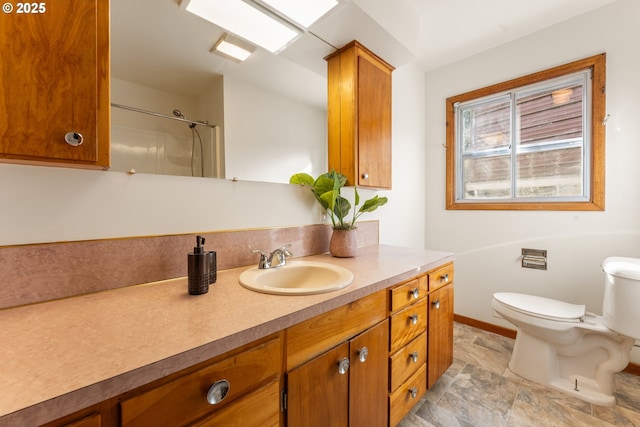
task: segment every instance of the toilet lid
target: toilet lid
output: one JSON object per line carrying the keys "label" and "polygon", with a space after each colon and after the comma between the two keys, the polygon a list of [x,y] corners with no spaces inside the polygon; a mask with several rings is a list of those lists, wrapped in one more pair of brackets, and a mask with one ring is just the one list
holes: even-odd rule
{"label": "toilet lid", "polygon": [[552,320],[568,322],[579,322],[583,320],[586,312],[586,306],[574,304],[538,296],[516,293],[511,293],[503,292],[494,294],[495,299],[505,305],[517,311],[534,316]]}

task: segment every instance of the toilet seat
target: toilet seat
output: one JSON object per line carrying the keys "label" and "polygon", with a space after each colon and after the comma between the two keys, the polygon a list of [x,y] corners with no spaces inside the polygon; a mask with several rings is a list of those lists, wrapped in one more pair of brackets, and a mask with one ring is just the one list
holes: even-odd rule
{"label": "toilet seat", "polygon": [[586,313],[586,306],[574,304],[543,297],[525,294],[504,292],[494,293],[494,298],[500,303],[516,311],[532,316],[553,321],[578,323],[584,321]]}

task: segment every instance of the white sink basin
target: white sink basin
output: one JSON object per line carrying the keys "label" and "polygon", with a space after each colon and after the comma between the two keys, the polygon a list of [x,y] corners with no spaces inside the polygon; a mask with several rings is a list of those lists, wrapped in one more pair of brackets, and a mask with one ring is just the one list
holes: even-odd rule
{"label": "white sink basin", "polygon": [[242,286],[253,291],[271,294],[288,295],[306,295],[330,292],[345,288],[353,282],[353,276],[352,272],[343,267],[327,263],[310,261],[289,261],[285,266],[268,269],[251,268],[241,273],[239,281]]}

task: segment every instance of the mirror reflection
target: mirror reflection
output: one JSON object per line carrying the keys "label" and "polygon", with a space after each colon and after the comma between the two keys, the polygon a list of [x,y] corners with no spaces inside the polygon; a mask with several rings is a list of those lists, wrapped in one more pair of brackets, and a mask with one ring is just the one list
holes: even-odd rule
{"label": "mirror reflection", "polygon": [[209,51],[224,34],[224,30],[179,8],[176,0],[111,0],[111,32],[112,170],[177,175],[275,182],[287,182],[292,173],[305,171],[315,176],[325,171],[327,162],[326,95],[326,62],[322,59],[334,49],[309,33],[304,35],[277,56],[259,48],[244,62],[238,63]]}

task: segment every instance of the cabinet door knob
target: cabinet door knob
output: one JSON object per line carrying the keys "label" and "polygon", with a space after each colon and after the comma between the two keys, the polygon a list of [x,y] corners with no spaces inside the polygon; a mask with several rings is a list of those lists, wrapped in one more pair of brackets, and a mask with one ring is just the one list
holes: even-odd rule
{"label": "cabinet door knob", "polygon": [[207,396],[207,402],[213,405],[220,403],[227,395],[230,389],[230,385],[228,381],[223,379],[215,382],[211,386],[208,391]]}
{"label": "cabinet door knob", "polygon": [[411,290],[410,291],[410,297],[414,298],[412,299],[417,299],[419,296],[419,288],[415,288]]}
{"label": "cabinet door knob", "polygon": [[366,360],[368,356],[368,348],[365,346],[358,350],[357,351],[358,358],[361,363],[364,363]]}
{"label": "cabinet door knob", "polygon": [[369,179],[369,174],[367,173],[363,173],[362,175],[362,179],[366,180]]}
{"label": "cabinet door knob", "polygon": [[416,325],[418,322],[418,318],[419,318],[418,314],[413,314],[413,315],[409,317],[411,324]]}
{"label": "cabinet door knob", "polygon": [[439,309],[440,307],[440,300],[438,299],[432,302],[432,306],[436,309]]}
{"label": "cabinet door knob", "polygon": [[75,132],[69,132],[65,134],[65,139],[66,143],[72,146],[79,146],[83,144],[84,138],[81,133]]}
{"label": "cabinet door knob", "polygon": [[350,366],[349,359],[345,357],[338,362],[338,370],[339,374],[343,375],[346,374]]}
{"label": "cabinet door knob", "polygon": [[413,387],[409,389],[410,396],[415,399],[417,397],[418,389],[417,387]]}
{"label": "cabinet door knob", "polygon": [[441,275],[440,279],[441,277],[441,282],[447,283],[449,281],[449,277],[447,272],[446,274],[442,275]]}
{"label": "cabinet door knob", "polygon": [[413,363],[417,363],[419,358],[419,354],[418,351],[416,351],[410,354],[410,358]]}

